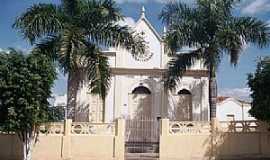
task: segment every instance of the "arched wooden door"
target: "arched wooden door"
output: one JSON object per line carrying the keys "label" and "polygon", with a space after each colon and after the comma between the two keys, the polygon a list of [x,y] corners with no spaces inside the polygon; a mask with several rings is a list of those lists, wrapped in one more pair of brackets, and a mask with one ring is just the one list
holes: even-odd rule
{"label": "arched wooden door", "polygon": [[159,143],[158,144],[159,139],[158,128],[159,126],[158,121],[154,115],[153,111],[153,106],[152,102],[153,96],[150,90],[147,88],[143,86],[138,86],[140,87],[135,88],[129,96],[129,117],[126,121],[126,152],[129,153],[148,153],[149,151],[153,152],[157,152],[159,150],[155,148],[157,148]]}
{"label": "arched wooden door", "polygon": [[152,95],[151,91],[147,88],[143,86],[138,86],[140,87],[135,88],[129,96],[129,114],[131,119],[140,119],[143,117],[152,117],[153,113],[152,112]]}
{"label": "arched wooden door", "polygon": [[192,95],[189,90],[184,89],[182,91],[181,89],[175,97],[176,101],[177,101],[176,104],[174,111],[174,117],[173,119],[177,121],[192,121]]}

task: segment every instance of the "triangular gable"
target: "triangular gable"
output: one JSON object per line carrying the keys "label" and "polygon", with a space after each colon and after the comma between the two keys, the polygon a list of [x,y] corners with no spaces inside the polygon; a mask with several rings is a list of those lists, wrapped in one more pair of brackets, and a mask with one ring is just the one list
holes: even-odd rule
{"label": "triangular gable", "polygon": [[135,29],[138,25],[139,24],[143,21],[145,22],[145,23],[154,34],[159,41],[160,41],[161,43],[162,39],[159,34],[148,20],[145,15],[145,10],[143,6],[141,15],[138,21],[136,22],[135,27]]}

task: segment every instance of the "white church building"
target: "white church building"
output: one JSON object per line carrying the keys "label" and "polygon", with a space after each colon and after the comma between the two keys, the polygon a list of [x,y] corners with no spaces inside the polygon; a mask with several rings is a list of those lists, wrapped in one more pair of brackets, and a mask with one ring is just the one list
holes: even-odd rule
{"label": "white church building", "polygon": [[141,33],[148,45],[148,49],[144,55],[135,57],[125,49],[117,48],[112,48],[103,53],[108,56],[112,73],[111,82],[111,86],[106,97],[105,108],[104,112],[101,99],[96,95],[89,94],[87,84],[80,88],[77,94],[77,102],[75,112],[75,120],[79,121],[102,122],[103,111],[105,115],[105,122],[110,122],[118,118],[134,119],[143,117],[147,117],[153,119],[164,118],[166,117],[172,120],[187,121],[205,121],[209,120],[209,111],[208,94],[209,90],[208,77],[208,72],[199,61],[186,72],[174,91],[165,91],[164,86],[164,77],[167,68],[167,64],[172,57],[168,56],[165,52],[163,39],[147,19],[145,14],[145,10],[143,9],[140,17],[133,28],[137,33]]}

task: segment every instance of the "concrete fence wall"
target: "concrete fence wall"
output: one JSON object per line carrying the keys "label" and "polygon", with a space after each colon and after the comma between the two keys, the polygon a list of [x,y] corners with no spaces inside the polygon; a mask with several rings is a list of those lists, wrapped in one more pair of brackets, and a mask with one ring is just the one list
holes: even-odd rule
{"label": "concrete fence wall", "polygon": [[16,135],[12,134],[1,134],[0,132],[0,160],[21,160],[23,156],[23,146],[21,144],[19,139]]}
{"label": "concrete fence wall", "polygon": [[260,158],[265,157],[270,158],[270,134],[266,127],[255,121],[237,122],[222,122],[227,126],[223,126],[218,123],[216,130],[213,132],[211,132],[210,122],[171,122],[167,119],[163,119],[161,123],[160,150],[160,160],[185,160],[196,159],[200,160],[207,159],[232,159],[239,158],[237,159],[246,158]]}
{"label": "concrete fence wall", "polygon": [[[33,160],[61,160],[65,159],[84,160],[92,160],[101,159],[112,160],[110,159],[123,160],[124,158],[124,138],[125,120],[120,119],[114,124],[102,124],[80,123],[74,123],[70,120],[66,120],[65,124],[57,123],[53,123],[50,125],[46,125],[41,127],[41,131],[35,144],[32,151],[32,156]],[[19,140],[16,135],[10,135],[0,134],[0,160],[22,160],[22,146]]]}
{"label": "concrete fence wall", "polygon": [[[256,121],[234,121],[217,123],[216,128],[211,132],[210,122],[171,122],[167,119],[162,119],[160,130],[160,160],[179,160],[227,159],[242,158],[242,159],[254,157],[258,158],[263,157],[270,158],[270,136],[269,127]],[[108,124],[102,123],[98,124],[73,122],[68,119],[65,123],[52,123],[41,126],[37,143],[34,145],[32,154],[33,160],[63,160],[67,159],[80,160],[102,159],[111,160],[123,160],[125,152],[125,120],[120,119],[114,124]],[[10,134],[0,134],[0,160],[21,160],[22,156],[22,146],[17,136]]]}

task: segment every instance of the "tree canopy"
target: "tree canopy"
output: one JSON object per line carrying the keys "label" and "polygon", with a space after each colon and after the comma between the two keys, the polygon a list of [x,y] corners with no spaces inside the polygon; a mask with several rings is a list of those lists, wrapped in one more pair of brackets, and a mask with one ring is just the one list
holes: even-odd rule
{"label": "tree canopy", "polygon": [[249,74],[248,79],[248,84],[251,90],[252,103],[252,107],[250,111],[250,114],[260,120],[270,122],[270,58],[266,57],[258,63],[257,68],[255,73],[253,73]]}
{"label": "tree canopy", "polygon": [[[26,55],[19,51],[12,49],[8,50],[10,51],[0,53],[0,123],[0,127],[2,131],[7,132],[16,133],[20,139],[23,143],[28,144],[29,140],[35,137],[37,131],[40,124],[48,121],[49,105],[48,98],[50,98],[52,86],[56,77],[55,67],[49,59],[45,55],[41,55],[33,53]],[[29,152],[29,148],[24,150],[26,156]]]}
{"label": "tree canopy", "polygon": [[49,110],[48,117],[48,121],[51,122],[59,122],[64,121],[65,117],[65,107],[67,106],[51,106],[47,109]]}

